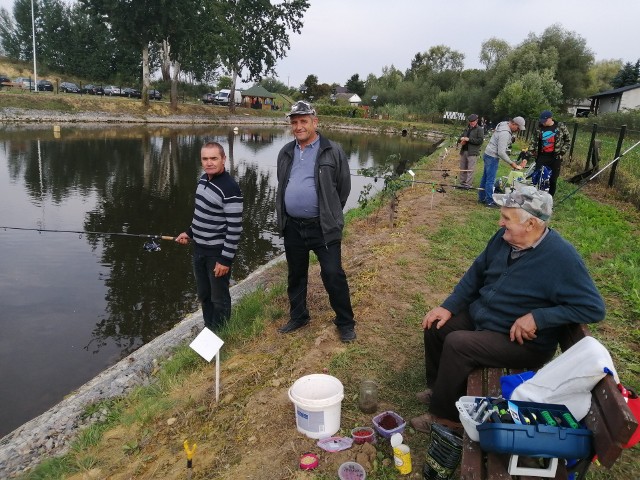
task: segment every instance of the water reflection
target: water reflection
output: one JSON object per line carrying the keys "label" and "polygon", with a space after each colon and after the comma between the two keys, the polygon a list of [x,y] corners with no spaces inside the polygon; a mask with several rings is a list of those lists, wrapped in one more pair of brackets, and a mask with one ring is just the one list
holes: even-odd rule
{"label": "water reflection", "polygon": [[[232,128],[190,127],[184,128],[117,126],[63,127],[58,139],[50,126],[0,128],[0,226],[87,232],[122,232],[134,234],[176,235],[190,226],[196,182],[201,172],[199,157],[204,140],[218,140],[227,150],[229,172],[237,178],[245,199],[244,233],[231,274],[237,281],[279,254],[282,246],[275,227],[275,164],[278,151],[291,137],[285,129],[250,127]],[[191,269],[190,249],[171,242],[161,242],[161,251],[149,254],[142,247],[145,240],[129,237],[93,234],[43,233],[0,229],[0,354],[0,436],[45,410],[91,377],[170,328],[198,306]],[[374,166],[394,153],[413,161],[428,152],[432,145],[410,138],[331,132],[327,136],[343,144],[353,170]],[[367,179],[355,176],[348,207],[354,207]]]}

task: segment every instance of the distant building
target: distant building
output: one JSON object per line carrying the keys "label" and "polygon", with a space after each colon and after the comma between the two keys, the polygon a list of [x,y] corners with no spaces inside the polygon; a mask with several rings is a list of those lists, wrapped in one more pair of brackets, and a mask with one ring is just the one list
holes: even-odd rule
{"label": "distant building", "polygon": [[640,83],[602,92],[591,96],[591,106],[590,110],[597,115],[603,113],[608,113],[636,109],[640,108]]}

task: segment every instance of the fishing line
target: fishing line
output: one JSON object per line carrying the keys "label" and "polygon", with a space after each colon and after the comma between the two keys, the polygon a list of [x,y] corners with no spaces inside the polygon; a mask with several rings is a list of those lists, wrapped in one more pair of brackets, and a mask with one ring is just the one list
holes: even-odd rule
{"label": "fishing line", "polygon": [[142,246],[146,251],[155,252],[162,250],[158,242],[160,240],[167,240],[174,241],[175,237],[161,235],[145,234],[136,234],[121,232],[108,232],[86,231],[65,230],[57,229],[49,229],[5,226],[0,226],[0,229],[8,230],[31,231],[35,231],[39,233],[71,233],[78,234],[80,238],[84,235],[111,236],[117,236],[141,238],[145,238],[149,240]]}

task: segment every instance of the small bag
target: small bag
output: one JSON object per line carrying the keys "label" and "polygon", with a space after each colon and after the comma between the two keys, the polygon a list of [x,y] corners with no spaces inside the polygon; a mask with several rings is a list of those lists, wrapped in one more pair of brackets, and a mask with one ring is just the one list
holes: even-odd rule
{"label": "small bag", "polygon": [[635,391],[629,388],[625,388],[622,384],[618,384],[618,388],[622,394],[636,420],[639,422],[639,426],[638,426],[628,442],[622,446],[625,448],[630,448],[640,442],[640,398],[635,392]]}

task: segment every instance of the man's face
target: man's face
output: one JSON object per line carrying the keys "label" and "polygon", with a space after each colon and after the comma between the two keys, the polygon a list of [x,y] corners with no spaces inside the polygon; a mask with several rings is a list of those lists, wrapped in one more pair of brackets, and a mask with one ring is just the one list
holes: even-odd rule
{"label": "man's face", "polygon": [[513,122],[509,122],[509,126],[512,132],[515,132],[519,130],[519,127],[517,123]]}
{"label": "man's face", "polygon": [[554,118],[550,117],[545,120],[545,121],[541,123],[541,125],[546,126],[551,126],[553,123],[553,119]]}
{"label": "man's face", "polygon": [[313,141],[316,136],[316,130],[318,123],[317,117],[310,115],[295,115],[290,117],[291,131],[300,145],[304,147]]}
{"label": "man's face", "polygon": [[469,126],[473,128],[474,127],[478,124],[478,120],[474,120],[469,122]]}
{"label": "man's face", "polygon": [[201,150],[201,162],[203,170],[211,177],[219,174],[223,172],[226,159],[226,156],[221,154],[220,148],[214,146],[212,147],[203,147]]}
{"label": "man's face", "polygon": [[505,228],[505,232],[502,238],[508,243],[516,247],[523,248],[530,246],[529,244],[529,234],[533,228],[533,220],[529,218],[523,223],[520,219],[518,208],[501,207],[500,214],[499,226]]}

